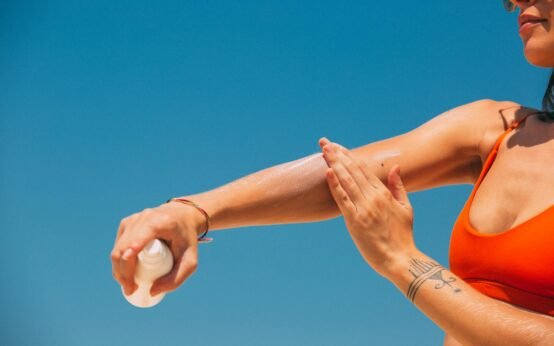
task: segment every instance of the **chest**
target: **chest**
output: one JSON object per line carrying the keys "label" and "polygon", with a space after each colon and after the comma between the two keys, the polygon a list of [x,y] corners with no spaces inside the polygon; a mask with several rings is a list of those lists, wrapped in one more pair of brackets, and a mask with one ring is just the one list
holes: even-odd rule
{"label": "chest", "polygon": [[534,129],[530,126],[525,130],[511,131],[503,140],[498,149],[496,156],[478,186],[469,210],[469,221],[473,228],[483,234],[499,234],[510,230],[534,218],[554,205],[554,137],[544,131],[536,132],[545,128]]}

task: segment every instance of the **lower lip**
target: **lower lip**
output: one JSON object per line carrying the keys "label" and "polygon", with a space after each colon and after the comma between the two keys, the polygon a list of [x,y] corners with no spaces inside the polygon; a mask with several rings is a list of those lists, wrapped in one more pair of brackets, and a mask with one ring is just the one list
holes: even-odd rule
{"label": "lower lip", "polygon": [[519,32],[521,33],[527,30],[535,27],[538,26],[544,22],[545,21],[540,21],[542,22],[528,22],[523,25],[519,28]]}

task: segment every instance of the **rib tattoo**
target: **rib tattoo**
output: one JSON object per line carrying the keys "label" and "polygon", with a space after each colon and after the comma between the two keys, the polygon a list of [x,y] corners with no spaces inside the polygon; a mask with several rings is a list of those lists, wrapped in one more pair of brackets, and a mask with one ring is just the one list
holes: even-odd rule
{"label": "rib tattoo", "polygon": [[447,285],[456,293],[462,290],[451,285],[457,278],[452,277],[444,279],[441,272],[446,269],[434,261],[424,261],[413,258],[411,258],[409,271],[414,276],[414,280],[409,285],[407,293],[407,297],[414,303],[415,296],[418,290],[426,280],[430,279],[438,281],[434,288],[439,289]]}

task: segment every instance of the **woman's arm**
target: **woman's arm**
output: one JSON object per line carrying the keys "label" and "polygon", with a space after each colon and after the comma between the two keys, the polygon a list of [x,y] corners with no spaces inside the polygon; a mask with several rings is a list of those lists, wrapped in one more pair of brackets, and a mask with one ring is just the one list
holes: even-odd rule
{"label": "woman's arm", "polygon": [[[504,119],[498,116],[499,109],[515,107],[510,103],[482,100],[458,107],[438,115],[420,126],[406,133],[352,149],[352,154],[362,160],[375,176],[382,180],[386,179],[387,171],[395,164],[402,164],[407,191],[416,191],[451,184],[472,183],[478,175],[481,163],[480,154],[483,135],[493,129],[501,129]],[[303,158],[259,171],[207,192],[182,196],[193,201],[206,210],[210,218],[210,231],[249,226],[320,221],[340,215],[326,184],[325,171],[327,166],[321,154],[317,153]],[[157,282],[152,289],[152,293],[172,290],[178,287],[197,267],[197,245],[196,238],[206,227],[204,215],[191,206],[178,203],[168,203],[127,216],[121,222],[111,254],[113,276],[124,288],[128,295],[135,290],[134,276],[137,255],[152,238],[161,238],[171,244],[175,262],[174,270]]]}
{"label": "woman's arm", "polygon": [[[410,255],[399,257],[384,276],[389,280],[402,292],[426,315],[448,334],[464,345],[554,345],[554,318],[541,314],[522,310],[486,296],[477,291],[458,277],[421,252],[417,251]],[[421,342],[414,339],[414,343]]]}
{"label": "woman's arm", "polygon": [[[352,154],[366,163],[371,172],[382,181],[386,180],[387,173],[394,164],[402,166],[406,189],[411,192],[452,184],[473,183],[477,177],[481,166],[482,139],[484,134],[493,132],[494,139],[503,129],[504,122],[512,120],[502,118],[499,112],[503,109],[511,109],[507,116],[512,118],[517,104],[487,100],[481,100],[452,109],[437,116],[418,127],[404,134],[378,141],[350,150]],[[183,196],[196,202],[205,209],[210,216],[212,230],[249,226],[320,221],[334,217],[340,214],[327,186],[325,175],[327,165],[320,152],[307,157],[259,171],[207,192]]]}

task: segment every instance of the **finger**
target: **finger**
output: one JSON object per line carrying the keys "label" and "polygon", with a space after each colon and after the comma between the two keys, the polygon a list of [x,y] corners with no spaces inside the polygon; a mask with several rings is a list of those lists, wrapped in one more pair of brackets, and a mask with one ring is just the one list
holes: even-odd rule
{"label": "finger", "polygon": [[134,219],[136,220],[131,220],[129,224],[125,226],[125,230],[121,236],[116,242],[114,250],[118,251],[123,257],[123,253],[129,248],[132,249],[135,256],[145,247],[147,243],[156,237],[156,232],[150,227],[143,224],[140,219]]}
{"label": "finger", "polygon": [[134,279],[136,269],[137,257],[149,241],[150,241],[154,238],[146,235],[141,236],[136,236],[132,239],[125,239],[124,235],[115,251],[121,253],[117,262],[117,266],[115,267],[116,275],[119,279],[120,284],[125,288],[123,289],[134,290],[136,286]]}
{"label": "finger", "polygon": [[400,176],[400,166],[397,164],[390,169],[388,176],[388,186],[394,198],[401,204],[407,207],[411,207],[408,195],[403,182]]}
{"label": "finger", "polygon": [[324,146],[331,143],[326,137],[323,137],[319,139],[318,143],[321,149],[323,149]]}
{"label": "finger", "polygon": [[124,289],[126,295],[132,294],[137,287],[137,286],[134,280],[134,276],[136,265],[136,253],[134,253],[133,249],[129,248],[121,255],[120,265],[120,269],[119,273],[122,285]]}
{"label": "finger", "polygon": [[381,180],[375,175],[369,166],[365,161],[355,157],[352,152],[343,146],[338,143],[333,143],[334,146],[336,146],[337,150],[342,152],[346,155],[351,157],[353,159],[357,160],[360,167],[367,180],[371,186],[375,189],[381,189],[385,187]]}
{"label": "finger", "polygon": [[114,246],[110,255],[112,263],[112,273],[115,279],[121,284],[120,265],[121,267],[121,258],[124,252],[128,248],[123,245],[121,239],[126,230],[131,228],[135,225],[137,220],[134,213],[132,216],[129,216],[122,219],[119,225],[114,244]]}
{"label": "finger", "polygon": [[321,148],[323,155],[322,155],[328,167],[331,167],[330,161],[327,154],[327,150],[329,150],[330,144],[324,144],[326,145],[322,145]]}
{"label": "finger", "polygon": [[345,154],[338,149],[337,154],[338,159],[343,163],[343,165],[349,173],[352,176],[362,192],[364,196],[366,201],[374,196],[375,192],[375,186],[371,185],[367,178],[365,173],[359,164],[358,160],[349,154]]}
{"label": "finger", "polygon": [[348,195],[342,187],[333,169],[328,169],[326,173],[327,177],[328,184],[332,195],[335,201],[341,212],[345,217],[349,217],[353,216],[356,212],[356,206],[353,204]]}
{"label": "finger", "polygon": [[355,179],[345,167],[343,161],[342,162],[343,157],[337,155],[335,151],[326,146],[326,150],[325,154],[329,157],[330,165],[338,179],[342,187],[356,206],[363,205],[367,202],[366,198]]}
{"label": "finger", "polygon": [[116,241],[120,238],[124,231],[125,225],[127,221],[128,220],[124,219],[120,222],[119,227],[116,236]]}
{"label": "finger", "polygon": [[[112,259],[112,272],[114,277],[124,288],[127,287],[130,291],[134,286],[134,276],[136,264],[136,257],[139,253],[153,237],[149,232],[140,232],[143,234],[138,234],[132,230],[137,224],[139,220],[135,220],[131,225],[126,225],[126,231],[122,234],[121,238],[117,240],[111,255]],[[124,264],[123,261],[124,253],[130,249],[132,251],[128,253]]]}
{"label": "finger", "polygon": [[155,281],[151,288],[150,293],[153,296],[163,292],[171,291],[176,289],[191,275],[192,275],[197,268],[198,258],[198,247],[195,245],[187,248],[183,254],[174,265],[172,270],[166,275]]}
{"label": "finger", "polygon": [[121,255],[119,251],[114,248],[110,254],[111,258],[112,268],[112,274],[113,278],[121,284],[119,272],[120,259]]}
{"label": "finger", "polygon": [[118,241],[123,233],[127,222],[128,222],[125,217],[120,223],[118,229],[115,241],[114,246],[110,254],[111,261],[112,265],[112,274],[115,280],[119,282],[120,281],[119,268],[120,264],[121,252],[117,246]]}

